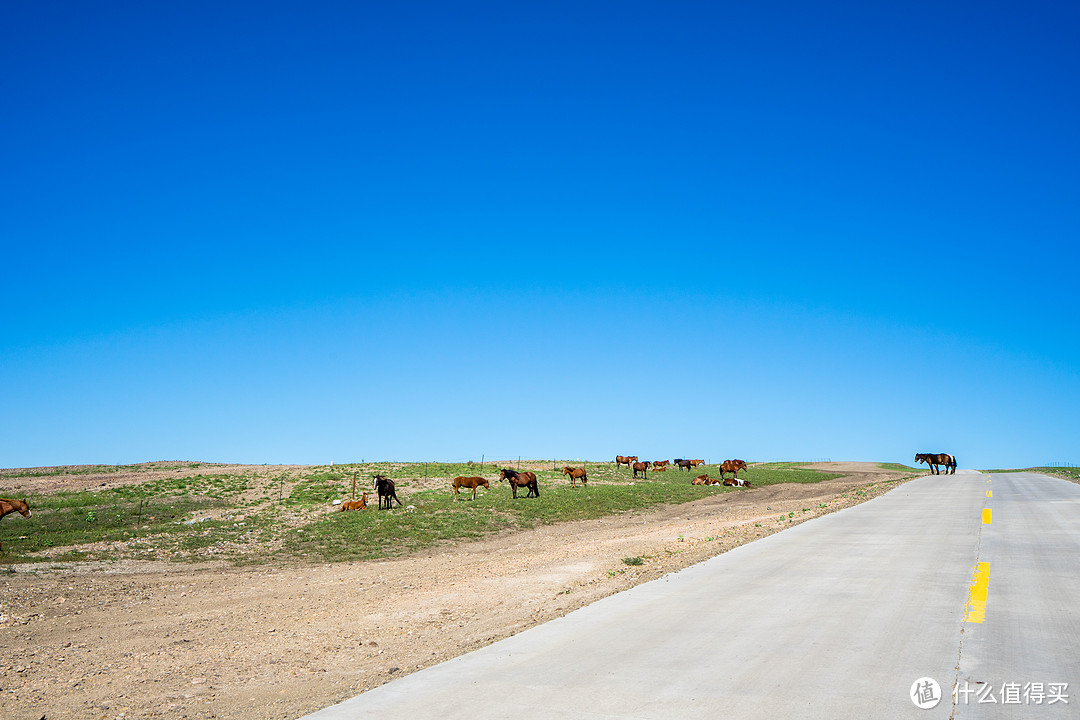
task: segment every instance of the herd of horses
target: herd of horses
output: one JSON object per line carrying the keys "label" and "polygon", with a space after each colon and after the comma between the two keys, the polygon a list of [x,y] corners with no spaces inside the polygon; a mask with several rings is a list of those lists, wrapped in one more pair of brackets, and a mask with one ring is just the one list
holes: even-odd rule
{"label": "herd of horses", "polygon": [[[749,487],[751,483],[747,479],[738,479],[738,471],[747,469],[747,464],[740,459],[726,460],[720,464],[720,479],[710,478],[706,473],[691,480],[692,485],[710,485],[719,484],[736,487]],[[531,471],[519,471],[503,467],[499,474],[499,481],[509,483],[513,498],[517,500],[519,488],[525,490],[524,498],[538,498],[540,494],[536,474]],[[957,462],[954,456],[944,453],[935,454],[919,453],[915,455],[915,463],[926,463],[934,475],[945,474],[955,474]],[[665,472],[670,463],[666,460],[640,461],[637,456],[616,456],[616,470],[624,464],[633,471],[633,477],[637,478],[639,473],[647,480],[647,471],[651,468],[656,472]],[[401,506],[394,481],[381,474],[375,474],[374,479],[374,488],[379,500],[379,509],[392,509],[394,501]],[[455,502],[461,489],[471,490],[474,501],[479,487],[490,489],[489,480],[474,475],[470,477],[460,476],[451,480]],[[0,498],[0,519],[12,512],[17,512],[26,518],[32,515],[26,499],[18,500]],[[588,478],[586,469],[564,466],[562,475],[569,477],[572,488],[576,486],[579,479],[583,487],[587,487]],[[340,511],[366,509],[369,492],[365,492],[359,500],[341,502]],[[674,466],[688,471],[705,464],[705,460],[676,458],[672,462]],[[724,477],[731,472],[732,478]]]}
{"label": "herd of horses", "polygon": [[[671,461],[664,460],[650,461],[639,461],[638,456],[616,456],[616,468],[625,465],[633,471],[633,477],[637,479],[639,471],[647,480],[647,472],[650,468],[655,472],[665,472],[670,463],[688,472],[693,468],[706,464],[703,459],[689,459],[677,458]],[[742,460],[725,460],[720,466],[721,478],[716,483],[704,482],[695,482],[691,484],[720,484],[742,486],[749,486],[748,482],[742,481],[735,483],[724,482],[724,475],[730,472],[736,480],[738,471],[747,469],[747,464]],[[705,475],[697,479],[709,477]]]}
{"label": "herd of horses", "polygon": [[[523,498],[538,498],[540,494],[537,477],[534,472],[502,468],[499,473],[499,481],[508,483],[514,499],[518,499],[519,489],[524,491]],[[737,472],[748,468],[743,460],[728,460],[720,465],[721,475],[720,480],[710,480],[707,475],[699,476],[691,484],[718,484],[747,487],[751,484],[747,481],[738,479]],[[379,499],[379,509],[392,509],[395,500],[400,507],[401,501],[397,498],[395,482],[378,473],[374,478],[374,487]],[[647,479],[647,471],[651,468],[655,471],[665,471],[669,464],[668,460],[640,462],[636,456],[616,456],[616,468],[625,465],[633,470],[633,477],[637,478],[639,473]],[[459,476],[452,479],[451,484],[455,503],[462,490],[471,491],[471,499],[475,500],[478,488],[490,489],[490,480],[479,476]],[[569,478],[571,486],[576,488],[579,480],[584,488],[588,485],[587,468],[581,467],[564,466],[562,474]],[[368,493],[364,493],[362,499],[341,502],[340,511],[367,509]],[[687,470],[705,464],[705,460],[677,458],[671,462],[677,467]],[[725,480],[725,473],[731,473],[733,478]]]}

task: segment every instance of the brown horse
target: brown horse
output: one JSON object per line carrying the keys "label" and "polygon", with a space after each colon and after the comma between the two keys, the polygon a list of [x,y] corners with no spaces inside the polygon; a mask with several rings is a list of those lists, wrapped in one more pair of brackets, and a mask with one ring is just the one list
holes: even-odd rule
{"label": "brown horse", "polygon": [[721,480],[723,480],[725,473],[732,473],[736,479],[739,470],[746,470],[747,466],[745,462],[741,460],[726,460],[720,465],[721,476]]}
{"label": "brown horse", "polygon": [[691,482],[692,485],[705,485],[712,484],[712,482],[707,474],[703,474],[693,479]]}
{"label": "brown horse", "polygon": [[727,486],[750,487],[751,485],[750,481],[744,479],[732,478],[728,478],[723,480],[723,485]]}
{"label": "brown horse", "polygon": [[517,492],[519,487],[527,488],[528,492],[526,497],[539,497],[538,485],[535,473],[528,471],[519,472],[511,469],[500,469],[500,481],[508,481],[513,491],[513,498],[517,500]]}
{"label": "brown horse", "polygon": [[695,468],[700,465],[704,465],[705,461],[702,459],[693,459],[695,460],[690,460],[691,467],[695,467]]}
{"label": "brown horse", "polygon": [[915,463],[925,462],[931,470],[932,474],[942,474],[938,466],[943,466],[945,469],[945,474],[955,474],[957,462],[954,456],[945,453],[937,454],[932,454],[920,453],[915,455]]}
{"label": "brown horse", "polygon": [[675,465],[681,469],[689,470],[693,465],[693,461],[679,458],[674,460]]}
{"label": "brown horse", "polygon": [[[4,499],[0,497],[0,519],[8,514],[14,512],[18,512],[24,517],[30,517],[32,513],[26,500]],[[0,549],[2,549],[2,543],[0,543]]]}
{"label": "brown horse", "polygon": [[652,469],[656,472],[666,472],[668,466],[664,465],[659,465],[654,462]]}
{"label": "brown horse", "polygon": [[587,473],[585,468],[573,468],[565,465],[563,472],[564,475],[569,475],[572,487],[576,487],[576,480],[581,479],[583,486],[587,486]]}
{"label": "brown horse", "polygon": [[653,461],[652,465],[654,470],[659,470],[662,468],[666,468],[669,464],[669,460],[656,460],[658,461]]}
{"label": "brown horse", "polygon": [[396,495],[396,486],[394,482],[388,478],[380,474],[374,475],[375,483],[374,487],[379,497],[379,509],[383,508],[384,501],[387,509],[392,509],[393,505],[393,501],[397,501],[399,506],[403,505]]}
{"label": "brown horse", "polygon": [[367,500],[369,493],[365,492],[360,500],[344,501],[340,507],[340,511],[348,511],[366,509],[367,507]]}
{"label": "brown horse", "polygon": [[472,488],[472,499],[475,500],[477,488],[481,486],[486,489],[490,489],[488,480],[482,477],[464,477],[460,476],[453,479],[454,502],[458,499],[459,489],[463,487],[468,489]]}
{"label": "brown horse", "polygon": [[632,462],[638,461],[638,456],[616,456],[616,464],[617,468],[625,463],[629,470]]}
{"label": "brown horse", "polygon": [[642,462],[637,462],[633,463],[632,467],[633,471],[633,477],[636,478],[638,473],[641,472],[644,478],[647,479],[647,469],[651,466],[651,462],[647,461]]}

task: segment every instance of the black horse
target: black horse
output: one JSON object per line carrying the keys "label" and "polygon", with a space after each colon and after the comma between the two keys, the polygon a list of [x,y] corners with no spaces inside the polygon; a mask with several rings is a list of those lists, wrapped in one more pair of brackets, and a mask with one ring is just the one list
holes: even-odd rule
{"label": "black horse", "polygon": [[511,469],[500,469],[500,480],[509,482],[512,489],[514,500],[518,497],[517,492],[519,487],[525,487],[528,491],[526,497],[539,497],[538,484],[535,473],[528,471],[519,472]]}
{"label": "black horse", "polygon": [[374,486],[379,498],[379,509],[383,508],[384,499],[386,509],[392,509],[393,505],[393,501],[397,501],[399,506],[402,504],[396,495],[396,487],[394,482],[388,478],[380,474],[374,475]]}
{"label": "black horse", "polygon": [[940,470],[939,465],[945,467],[945,474],[955,474],[957,462],[954,456],[945,453],[935,454],[920,453],[915,455],[915,463],[925,463],[930,467],[932,474],[942,474]]}

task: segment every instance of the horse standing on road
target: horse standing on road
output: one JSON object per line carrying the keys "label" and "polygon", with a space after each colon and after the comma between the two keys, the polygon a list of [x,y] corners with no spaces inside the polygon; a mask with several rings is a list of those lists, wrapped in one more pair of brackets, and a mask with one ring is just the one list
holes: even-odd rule
{"label": "horse standing on road", "polygon": [[945,453],[937,454],[932,454],[920,453],[915,455],[915,463],[926,463],[931,470],[931,474],[942,474],[940,470],[939,465],[945,467],[945,474],[955,474],[956,468],[956,460],[954,456]]}

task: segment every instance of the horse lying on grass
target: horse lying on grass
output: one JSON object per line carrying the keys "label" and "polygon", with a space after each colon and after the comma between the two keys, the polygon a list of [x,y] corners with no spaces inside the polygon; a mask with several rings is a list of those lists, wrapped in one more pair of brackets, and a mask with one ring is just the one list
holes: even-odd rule
{"label": "horse lying on grass", "polygon": [[346,511],[366,509],[367,507],[367,500],[369,493],[365,492],[360,500],[344,501],[340,507],[340,511]]}

